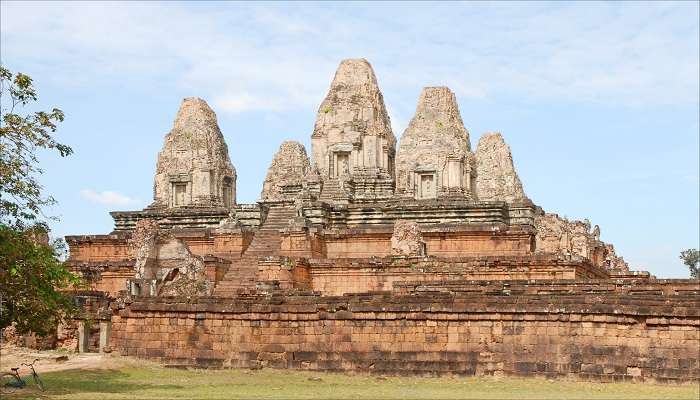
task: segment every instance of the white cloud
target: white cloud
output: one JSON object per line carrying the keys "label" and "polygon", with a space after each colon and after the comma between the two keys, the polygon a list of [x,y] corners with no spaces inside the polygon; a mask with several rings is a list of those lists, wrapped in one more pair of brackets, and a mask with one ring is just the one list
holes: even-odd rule
{"label": "white cloud", "polygon": [[110,206],[127,206],[140,204],[142,201],[117,192],[111,191],[104,191],[100,192],[90,189],[84,189],[80,191],[80,196],[89,201],[100,204]]}
{"label": "white cloud", "polygon": [[[503,5],[482,3],[437,5],[417,4],[364,6],[360,4],[248,5],[224,3],[199,7],[186,4],[139,3],[76,3],[2,2],[2,44],[4,61],[22,60],[64,85],[85,85],[104,79],[139,85],[171,85],[200,96],[210,98],[225,111],[235,113],[256,110],[294,110],[317,106],[340,58],[367,57],[375,66],[384,92],[414,90],[427,85],[448,85],[462,98],[482,98],[508,92],[527,97],[595,101],[613,105],[697,104],[698,100],[700,62],[696,3],[664,3],[618,4],[596,3]],[[410,109],[414,106],[397,104],[395,108]]]}

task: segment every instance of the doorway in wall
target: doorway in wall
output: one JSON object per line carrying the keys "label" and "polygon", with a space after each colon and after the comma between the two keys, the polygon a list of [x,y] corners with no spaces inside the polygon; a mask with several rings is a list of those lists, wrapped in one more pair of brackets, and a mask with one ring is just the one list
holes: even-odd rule
{"label": "doorway in wall", "polygon": [[436,194],[435,185],[435,174],[420,174],[418,199],[428,199],[435,198]]}

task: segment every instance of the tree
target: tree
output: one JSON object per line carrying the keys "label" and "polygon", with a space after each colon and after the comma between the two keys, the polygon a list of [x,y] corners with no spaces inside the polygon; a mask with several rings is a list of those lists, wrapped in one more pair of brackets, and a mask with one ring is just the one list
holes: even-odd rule
{"label": "tree", "polygon": [[46,231],[41,231],[42,227],[35,227],[22,231],[0,224],[0,298],[0,329],[15,323],[19,333],[34,332],[42,335],[51,333],[60,321],[73,315],[75,310],[72,297],[63,290],[79,284],[77,276],[67,270],[60,260],[61,242],[57,241],[52,245],[43,243],[36,238],[46,235]]}
{"label": "tree", "polygon": [[700,252],[696,249],[688,249],[681,252],[679,257],[683,262],[689,269],[691,278],[696,279],[700,279]]}
{"label": "tree", "polygon": [[20,333],[31,331],[41,334],[48,333],[58,321],[72,314],[75,310],[71,297],[63,290],[78,283],[78,278],[60,262],[60,254],[65,250],[61,241],[48,242],[48,228],[43,219],[42,207],[56,203],[52,197],[44,195],[37,177],[43,172],[39,167],[37,152],[42,149],[55,150],[62,156],[69,156],[73,150],[68,146],[58,142],[51,136],[56,132],[57,124],[65,119],[61,109],[53,108],[50,112],[40,111],[24,111],[38,98],[30,76],[20,73],[14,75],[4,67],[0,66],[0,329],[15,322]]}
{"label": "tree", "polygon": [[35,222],[40,215],[42,206],[54,204],[55,200],[51,196],[43,197],[42,188],[36,177],[43,172],[38,166],[36,150],[44,148],[55,150],[63,157],[70,155],[73,151],[69,146],[57,142],[51,135],[57,128],[57,123],[64,121],[64,114],[60,109],[54,108],[49,112],[40,111],[27,113],[23,116],[17,113],[18,109],[26,107],[29,103],[37,101],[37,94],[28,75],[18,73],[13,77],[9,70],[0,65],[0,114],[2,118],[2,125],[0,129],[0,222],[15,226]]}

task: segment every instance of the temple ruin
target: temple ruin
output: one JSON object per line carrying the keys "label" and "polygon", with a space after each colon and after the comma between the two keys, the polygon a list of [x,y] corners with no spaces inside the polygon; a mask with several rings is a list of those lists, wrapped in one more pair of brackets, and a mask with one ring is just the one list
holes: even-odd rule
{"label": "temple ruin", "polygon": [[[511,150],[500,133],[484,133],[474,152],[454,94],[448,87],[427,87],[421,92],[415,114],[397,144],[375,73],[366,59],[343,60],[319,109],[311,135],[311,159],[301,143],[284,141],[269,167],[258,202],[244,205],[236,202],[236,173],[214,113],[203,99],[185,98],[157,159],[153,203],[143,210],[112,212],[114,231],[104,235],[67,236],[70,249],[68,265],[90,282],[93,291],[83,294],[84,308],[110,329],[103,340],[119,353],[152,359],[174,366],[265,367],[339,371],[351,370],[388,374],[526,375],[571,376],[585,379],[647,381],[698,381],[700,366],[697,358],[700,288],[691,280],[660,280],[646,272],[632,271],[611,245],[600,240],[600,228],[587,221],[570,221],[540,207],[529,198],[516,171]],[[88,350],[89,332],[81,332],[80,349]]]}

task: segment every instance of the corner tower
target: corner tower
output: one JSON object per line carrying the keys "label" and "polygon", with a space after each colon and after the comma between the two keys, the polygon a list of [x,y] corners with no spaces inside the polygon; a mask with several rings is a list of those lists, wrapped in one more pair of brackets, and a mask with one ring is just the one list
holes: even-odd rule
{"label": "corner tower", "polygon": [[348,59],[342,61],[337,70],[329,91],[319,108],[311,141],[313,162],[320,175],[323,185],[321,199],[339,199],[344,195],[357,201],[389,199],[393,193],[393,170],[396,140],[392,131],[389,117],[371,65],[364,59]]}
{"label": "corner tower", "polygon": [[166,135],[163,147],[158,156],[154,186],[154,201],[148,208],[153,209],[165,209],[185,207],[203,207],[230,208],[236,203],[236,172],[229,158],[228,149],[218,125],[216,115],[205,101],[199,98],[184,98],[175,119],[173,129]]}
{"label": "corner tower", "polygon": [[523,187],[514,166],[510,148],[499,132],[486,132],[479,140],[476,153],[476,193],[479,200],[484,201],[504,201],[509,203],[527,200]]}

